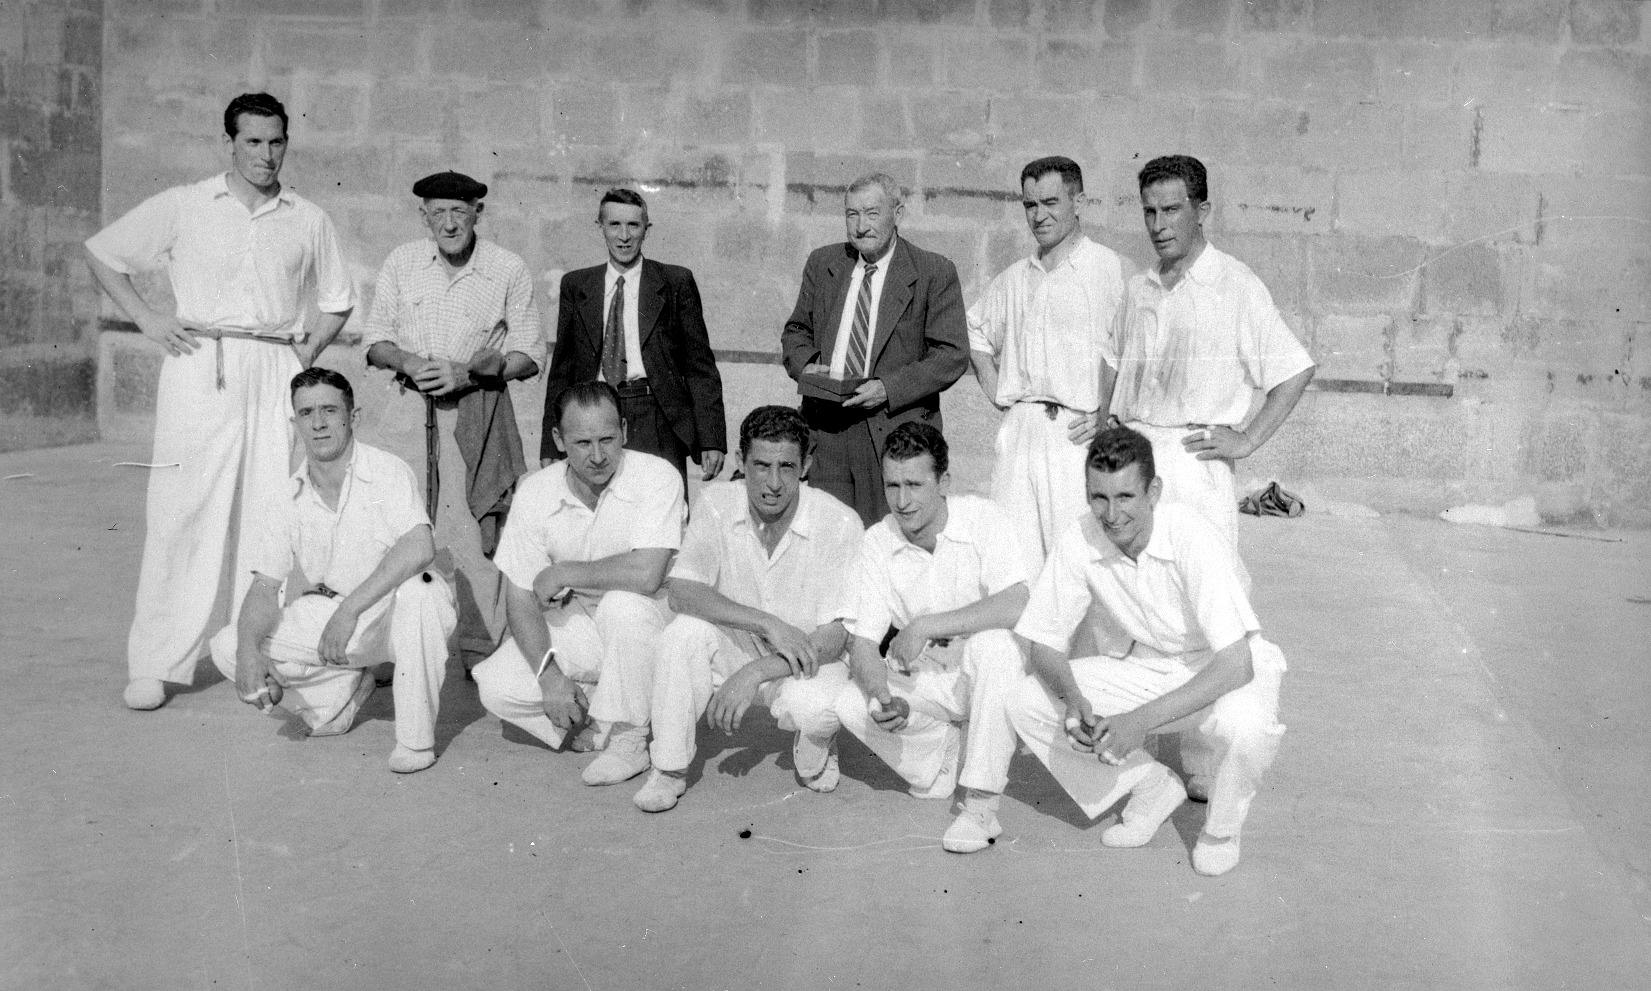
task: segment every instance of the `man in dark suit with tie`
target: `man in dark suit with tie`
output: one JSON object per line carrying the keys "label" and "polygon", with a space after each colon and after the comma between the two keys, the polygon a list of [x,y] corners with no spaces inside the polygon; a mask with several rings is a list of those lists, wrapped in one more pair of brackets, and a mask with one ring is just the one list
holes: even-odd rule
{"label": "man in dark suit with tie", "polygon": [[955,265],[943,256],[919,248],[896,234],[903,207],[899,185],[888,175],[872,174],[855,179],[844,196],[847,242],[818,248],[808,258],[795,308],[782,333],[783,359],[788,375],[864,381],[841,401],[805,393],[801,409],[812,431],[815,448],[809,483],[853,507],[868,527],[887,512],[879,452],[889,431],[901,423],[919,419],[941,428],[940,393],[959,379],[968,366],[968,339],[965,310]]}
{"label": "man in dark suit with tie", "polygon": [[599,378],[613,385],[619,394],[627,436],[625,447],[662,457],[677,468],[687,489],[686,461],[692,455],[707,481],[719,474],[727,445],[721,381],[702,314],[698,287],[690,269],[642,258],[641,249],[650,225],[645,200],[633,190],[622,188],[608,190],[600,201],[597,222],[608,247],[607,263],[567,273],[561,280],[556,338],[547,378],[541,464],[562,458],[551,437],[557,397],[575,383]]}

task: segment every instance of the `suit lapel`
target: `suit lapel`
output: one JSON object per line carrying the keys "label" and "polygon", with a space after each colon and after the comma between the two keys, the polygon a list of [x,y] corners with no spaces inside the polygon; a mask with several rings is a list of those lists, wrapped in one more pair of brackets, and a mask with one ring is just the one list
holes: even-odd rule
{"label": "suit lapel", "polygon": [[644,352],[655,330],[664,308],[666,288],[662,273],[658,264],[644,257],[640,270],[640,283],[638,287],[638,325],[639,347]]}
{"label": "suit lapel", "polygon": [[826,266],[828,292],[826,297],[829,301],[826,318],[816,337],[820,346],[820,362],[829,366],[836,347],[836,340],[846,301],[847,288],[856,259],[852,246],[845,241],[842,254],[830,258]]}
{"label": "suit lapel", "polygon": [[582,326],[592,354],[601,355],[605,317],[602,311],[603,285],[606,266],[602,265],[576,273],[571,273],[568,278],[580,277],[576,287],[579,293],[578,308]]}
{"label": "suit lapel", "polygon": [[896,242],[879,303],[877,321],[874,330],[875,336],[867,363],[868,370],[875,369],[882,353],[892,336],[895,328],[914,296],[918,274],[905,241],[902,237]]}

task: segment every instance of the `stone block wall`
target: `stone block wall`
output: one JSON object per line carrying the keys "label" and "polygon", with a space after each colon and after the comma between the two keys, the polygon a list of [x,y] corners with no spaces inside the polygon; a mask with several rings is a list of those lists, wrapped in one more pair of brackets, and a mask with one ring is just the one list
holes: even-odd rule
{"label": "stone block wall", "polygon": [[[1096,239],[1147,263],[1133,174],[1148,157],[1175,151],[1198,155],[1212,168],[1213,241],[1253,266],[1320,363],[1320,387],[1240,478],[1277,476],[1333,497],[1419,510],[1534,493],[1548,516],[1648,524],[1651,520],[1651,16],[1636,0],[590,0],[108,0],[104,36],[104,216],[111,218],[158,190],[224,167],[217,120],[228,97],[254,87],[277,93],[294,114],[286,178],[335,217],[363,292],[392,246],[421,234],[409,185],[425,172],[458,167],[493,186],[482,230],[527,258],[543,289],[548,324],[561,272],[602,260],[593,212],[602,189],[624,183],[645,191],[654,223],[648,253],[697,271],[717,347],[773,353],[808,249],[842,237],[841,190],[854,174],[880,168],[912,188],[903,233],[956,261],[971,301],[993,273],[1030,249],[1015,189],[1019,167],[1036,154],[1068,153],[1087,171],[1086,227]],[[991,417],[968,378],[948,394],[960,449],[989,458]]]}
{"label": "stone block wall", "polygon": [[96,437],[94,397],[97,297],[88,272],[80,262],[80,242],[97,229],[100,217],[102,122],[101,111],[102,3],[98,0],[8,0],[0,5],[0,451],[88,440]]}

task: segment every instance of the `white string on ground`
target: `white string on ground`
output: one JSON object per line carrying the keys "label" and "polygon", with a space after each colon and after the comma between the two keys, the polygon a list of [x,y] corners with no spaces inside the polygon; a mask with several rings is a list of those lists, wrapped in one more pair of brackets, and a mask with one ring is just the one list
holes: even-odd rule
{"label": "white string on ground", "polygon": [[544,918],[546,924],[556,938],[564,954],[573,966],[579,978],[584,985],[587,991],[594,991],[587,978],[585,979],[580,968],[554,924],[550,920],[548,914],[541,908],[541,914]]}
{"label": "white string on ground", "polygon": [[224,749],[223,762],[226,806],[232,830],[232,848],[234,853],[237,888],[236,900],[240,915],[243,943],[243,954],[247,972],[248,988],[252,988],[254,983],[252,963],[250,957],[250,944],[244,896],[244,884],[238,838],[238,829],[233,809],[228,762],[228,748]]}

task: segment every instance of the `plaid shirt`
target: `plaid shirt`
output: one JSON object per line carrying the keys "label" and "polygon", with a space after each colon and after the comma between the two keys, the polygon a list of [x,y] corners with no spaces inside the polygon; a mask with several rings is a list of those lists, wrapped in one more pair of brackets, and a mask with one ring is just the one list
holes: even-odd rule
{"label": "plaid shirt", "polygon": [[431,238],[404,244],[392,251],[379,272],[373,305],[363,337],[364,348],[386,340],[407,352],[467,363],[479,349],[492,347],[507,355],[513,351],[524,353],[543,368],[546,352],[527,265],[519,256],[480,237],[468,264],[451,280]]}

